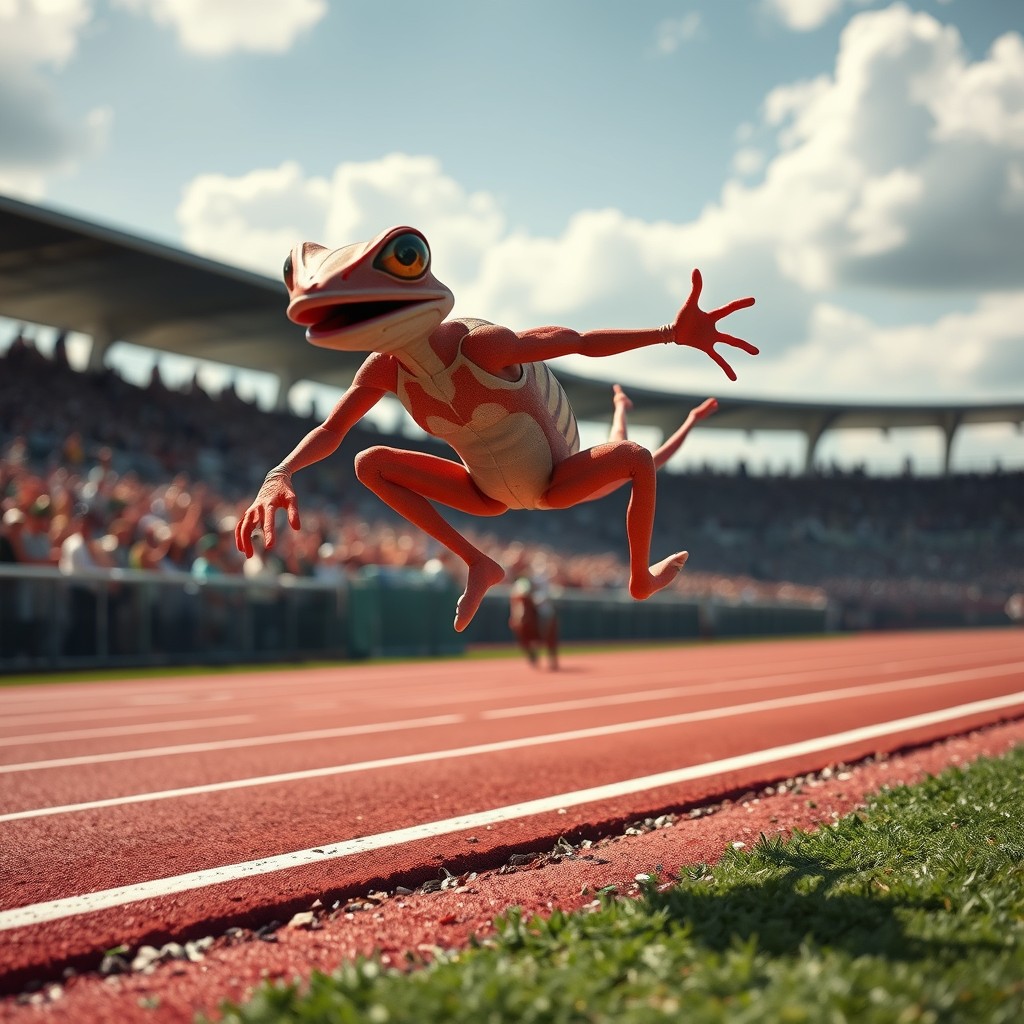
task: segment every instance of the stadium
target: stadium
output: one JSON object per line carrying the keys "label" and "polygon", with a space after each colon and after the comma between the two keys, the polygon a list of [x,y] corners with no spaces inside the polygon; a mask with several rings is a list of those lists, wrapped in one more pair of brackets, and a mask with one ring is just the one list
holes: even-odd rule
{"label": "stadium", "polygon": [[[236,352],[246,352],[245,331],[256,333],[259,369],[285,360],[273,304],[256,316],[254,296],[278,295],[275,282],[238,278],[232,270],[48,211],[4,200],[0,235],[8,241],[0,292],[0,313],[23,323],[2,355],[4,562],[0,567],[0,655],[5,673],[68,669],[374,661],[383,656],[455,657],[508,645],[509,586],[494,588],[467,634],[451,631],[451,611],[462,585],[456,565],[334,464],[312,470],[304,486],[305,524],[271,555],[244,561],[234,546],[234,525],[272,458],[316,422],[280,407],[266,411],[229,389],[209,395],[196,380],[180,390],[165,385],[156,362],[147,385],[131,384],[103,362],[103,343],[81,370],[69,363],[64,336],[100,319],[133,340],[187,353],[196,345],[196,311],[180,301],[202,301],[209,333],[202,349],[218,351],[212,339],[237,324]],[[711,422],[719,429],[772,430],[802,425],[808,437],[804,471],[777,477],[704,470],[661,474],[661,513],[694,539],[695,558],[670,590],[641,605],[625,594],[624,495],[558,513],[509,513],[486,527],[464,516],[460,526],[516,575],[542,571],[549,583],[565,644],[711,642],[734,637],[893,635],[907,664],[929,665],[905,646],[912,629],[976,628],[984,650],[1005,645],[983,627],[1007,627],[1024,560],[1024,473],[950,473],[953,425],[1020,419],[1024,407],[803,407],[732,399]],[[823,423],[878,428],[927,423],[945,431],[947,466],[939,477],[879,477],[819,469],[812,452]],[[400,858],[375,881],[368,902],[336,900],[333,906],[378,908],[401,892],[472,891],[473,865],[510,865],[535,863],[538,835],[554,842],[540,808],[527,842],[510,838],[433,886],[415,858]],[[99,971],[148,972],[180,955],[200,962],[218,927],[236,935],[250,918],[222,909],[202,914],[204,936],[183,945],[142,942],[162,929],[144,924],[137,944],[102,939],[100,945],[136,950],[133,960],[108,954]],[[646,775],[627,789],[606,786],[600,812],[613,820],[652,808],[625,832],[639,835],[684,823],[675,807],[700,811],[699,789],[657,799],[659,780]],[[7,982],[20,989],[50,964],[91,971],[95,935],[54,951],[50,937],[15,961]],[[561,821],[549,866],[581,857],[617,863],[585,851],[612,838],[577,812],[575,832]],[[431,438],[387,434],[360,424],[335,456],[342,468],[362,447],[383,442],[437,452]],[[655,426],[698,398],[651,391],[635,397]],[[568,376],[566,390],[580,409],[599,409],[607,384]],[[727,790],[753,799],[773,770],[757,767],[731,773]],[[830,763],[854,760],[868,749],[849,731],[826,738]],[[306,926],[318,918],[305,909],[316,877],[276,901]],[[46,931],[47,910],[6,911],[5,927]],[[127,266],[138,276],[128,291],[147,298],[133,325],[119,302]],[[957,713],[1001,714],[1017,697],[998,694]],[[954,665],[970,645],[959,641],[932,666]],[[71,913],[103,916],[102,891]],[[449,667],[444,688],[478,700]],[[344,728],[285,733],[310,740],[346,734]],[[829,673],[834,675],[862,655],[838,650]],[[784,746],[766,754],[777,775],[792,750]],[[364,929],[355,949],[377,948],[380,932]],[[350,866],[349,886],[367,887],[365,869]],[[472,817],[439,825],[442,833],[473,826]],[[940,738],[946,714],[939,710],[927,728]],[[57,920],[65,919],[67,900],[46,904]],[[89,756],[49,759],[54,766],[97,760]],[[48,355],[34,341],[46,330],[54,336]],[[657,679],[665,658],[655,655],[646,678]],[[300,686],[323,686],[322,670],[314,670]],[[180,724],[157,720],[152,727],[172,736]],[[390,685],[372,675],[350,687]],[[274,685],[275,670],[246,687]],[[120,729],[52,733],[70,738]],[[602,667],[621,665],[621,655],[607,654]],[[493,830],[502,814],[478,815]],[[239,694],[229,702],[236,710],[252,700]],[[557,803],[594,799],[588,790]],[[710,662],[714,677],[736,671]],[[328,359],[330,381],[345,372]],[[831,777],[798,776],[820,787]],[[145,885],[129,901],[152,898]],[[639,697],[660,702],[672,690]],[[420,667],[417,688],[434,672]]]}
{"label": "stadium", "polygon": [[[446,552],[393,513],[341,467],[375,442],[443,452],[437,442],[356,427],[330,465],[315,467],[303,489],[317,513],[313,528],[286,542],[261,570],[259,598],[253,600],[231,540],[234,525],[267,468],[317,421],[292,414],[283,400],[267,412],[232,391],[208,395],[196,381],[179,391],[163,385],[157,363],[146,387],[131,385],[102,361],[114,338],[194,358],[199,352],[263,372],[295,361],[295,337],[281,315],[278,283],[7,199],[0,208],[0,231],[11,249],[0,284],[0,314],[62,334],[102,322],[112,334],[94,341],[84,370],[72,369],[62,340],[47,359],[22,331],[4,352],[5,529],[38,535],[31,524],[45,508],[51,569],[36,557],[29,580],[6,575],[3,657],[20,668],[168,662],[451,652],[459,647],[443,609],[459,567],[440,562]],[[851,629],[1005,624],[1024,553],[1024,473],[950,473],[948,460],[957,431],[976,424],[1024,422],[1024,404],[950,407],[795,405],[730,397],[700,429],[803,432],[808,440],[802,471],[767,477],[705,469],[660,477],[661,520],[691,540],[694,556],[666,601],[640,607],[623,598],[626,540],[621,534],[627,492],[556,514],[510,513],[486,524],[486,546],[508,567],[541,561],[562,603],[566,640],[684,637]],[[941,476],[881,478],[815,466],[814,449],[827,424],[834,430],[930,426],[943,433],[946,461]],[[118,581],[73,587],[57,567],[60,546],[84,525]],[[632,422],[669,432],[701,396],[634,391]],[[296,374],[341,387],[359,364],[351,356],[305,345]],[[600,381],[560,375],[577,415],[610,418],[609,388]],[[507,640],[506,592],[498,591],[468,637],[470,644]],[[461,528],[481,533],[481,523],[463,515]],[[158,569],[159,586],[138,571]],[[124,291],[145,301],[127,308]]]}
{"label": "stadium", "polygon": [[0,7],[0,1015],[5,1024],[648,1024],[656,1021],[1013,1024],[1024,1018],[1020,782],[1024,756],[1024,249],[1024,40],[1002,6],[913,0],[754,0],[626,5],[584,0],[386,5],[318,0],[26,0]]}

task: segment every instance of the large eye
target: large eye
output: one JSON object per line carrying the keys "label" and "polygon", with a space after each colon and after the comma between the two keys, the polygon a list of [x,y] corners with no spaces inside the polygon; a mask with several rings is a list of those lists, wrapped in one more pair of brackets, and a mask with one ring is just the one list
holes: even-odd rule
{"label": "large eye", "polygon": [[407,233],[398,236],[389,242],[374,261],[374,266],[395,277],[407,280],[419,278],[425,274],[429,266],[430,252],[425,240],[417,234]]}
{"label": "large eye", "polygon": [[284,263],[283,270],[283,276],[286,286],[291,289],[293,282],[293,262],[291,253],[290,252]]}

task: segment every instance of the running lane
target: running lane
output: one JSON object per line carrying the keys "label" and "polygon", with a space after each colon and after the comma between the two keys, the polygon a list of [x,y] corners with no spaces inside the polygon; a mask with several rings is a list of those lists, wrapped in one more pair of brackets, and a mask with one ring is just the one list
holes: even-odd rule
{"label": "running lane", "polygon": [[231,923],[259,923],[322,900],[434,878],[443,865],[453,871],[497,863],[515,849],[536,848],[562,834],[578,833],[836,762],[921,742],[1024,713],[1024,635],[1009,630],[861,636],[577,655],[557,674],[533,671],[519,660],[434,662],[18,688],[0,693],[0,984],[7,989],[65,963],[91,964],[110,946],[208,933]]}

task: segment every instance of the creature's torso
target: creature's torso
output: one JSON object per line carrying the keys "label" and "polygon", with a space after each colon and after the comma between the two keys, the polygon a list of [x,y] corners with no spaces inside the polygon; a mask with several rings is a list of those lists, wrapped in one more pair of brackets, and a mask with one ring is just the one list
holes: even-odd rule
{"label": "creature's torso", "polygon": [[[554,466],[580,449],[577,422],[563,390],[545,363],[523,363],[517,380],[509,381],[486,372],[463,355],[461,340],[454,359],[439,371],[414,373],[398,366],[396,395],[423,430],[447,442],[460,456],[478,487],[490,496],[512,508],[541,508]],[[480,320],[460,320],[467,333],[488,323]]]}

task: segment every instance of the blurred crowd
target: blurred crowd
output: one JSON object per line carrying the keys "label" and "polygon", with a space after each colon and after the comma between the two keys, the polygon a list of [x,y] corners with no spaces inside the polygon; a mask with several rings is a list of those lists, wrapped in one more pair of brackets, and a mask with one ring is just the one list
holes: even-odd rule
{"label": "blurred crowd", "polygon": [[[420,531],[399,519],[356,481],[351,466],[359,449],[389,440],[364,422],[355,428],[335,455],[295,476],[302,510],[302,531],[281,530],[275,552],[244,560],[235,549],[233,530],[269,468],[277,464],[318,420],[289,413],[268,413],[241,399],[231,387],[210,395],[195,381],[183,389],[167,388],[155,367],[146,387],[129,383],[111,369],[83,373],[70,367],[62,338],[47,357],[21,333],[0,358],[0,561],[57,566],[69,574],[90,567],[132,568],[156,572],[337,577],[373,566],[426,569],[461,575],[462,564]],[[737,600],[821,602],[827,596],[848,605],[891,603],[1004,605],[1010,595],[1024,588],[1024,475],[1018,472],[929,478],[872,478],[862,472],[768,477],[703,471],[660,474],[654,554],[687,545],[692,555],[676,586],[683,593]],[[508,569],[512,577],[528,572],[543,575],[553,588],[623,588],[627,577],[624,518],[628,487],[598,501],[560,512],[513,512],[487,521],[446,512],[453,523]],[[428,439],[398,438],[390,442],[402,447],[451,454]]]}

